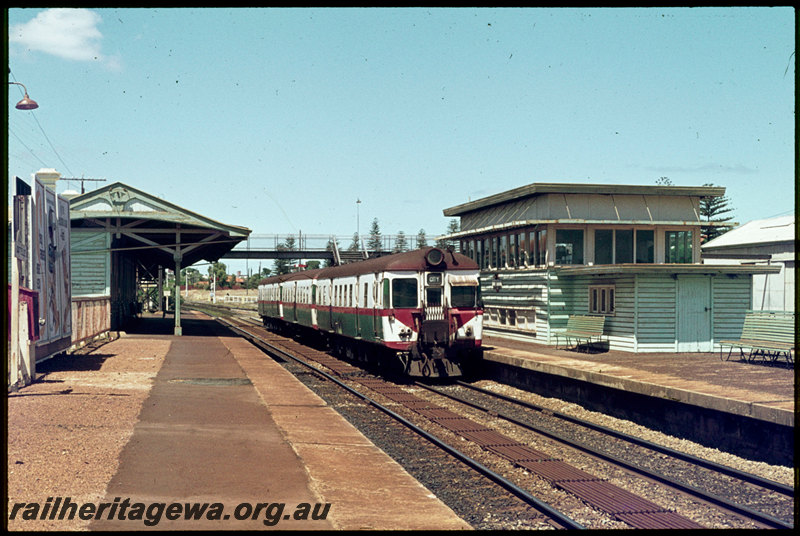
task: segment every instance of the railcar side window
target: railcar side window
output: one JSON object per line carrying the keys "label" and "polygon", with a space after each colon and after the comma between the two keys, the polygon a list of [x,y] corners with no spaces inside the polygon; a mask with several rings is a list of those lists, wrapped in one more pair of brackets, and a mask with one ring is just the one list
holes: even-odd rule
{"label": "railcar side window", "polygon": [[476,306],[477,286],[451,286],[451,306],[457,308],[471,308]]}
{"label": "railcar side window", "polygon": [[413,278],[400,278],[392,280],[392,306],[395,308],[414,308],[418,307],[418,291],[417,280]]}

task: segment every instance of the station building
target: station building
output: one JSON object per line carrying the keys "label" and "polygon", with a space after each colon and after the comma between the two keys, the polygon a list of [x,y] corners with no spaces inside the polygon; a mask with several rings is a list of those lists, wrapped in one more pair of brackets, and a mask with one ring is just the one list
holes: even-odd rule
{"label": "station building", "polygon": [[706,352],[718,349],[718,340],[739,338],[746,311],[752,309],[753,274],[778,273],[779,267],[701,263],[700,229],[708,223],[701,220],[700,203],[703,198],[724,196],[724,187],[702,187],[549,183],[534,183],[443,210],[445,217],[460,217],[460,231],[441,238],[459,242],[461,251],[475,260],[482,269],[481,286],[485,312],[484,326],[498,335],[550,345],[556,344],[556,331],[565,328],[570,315],[600,315],[605,317],[605,338],[609,349],[637,352]]}

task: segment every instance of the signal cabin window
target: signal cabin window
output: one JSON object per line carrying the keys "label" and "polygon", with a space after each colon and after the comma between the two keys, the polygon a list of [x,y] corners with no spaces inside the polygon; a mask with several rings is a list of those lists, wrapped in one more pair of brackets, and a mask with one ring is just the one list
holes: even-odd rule
{"label": "signal cabin window", "polygon": [[654,230],[636,230],[636,263],[654,263]]}
{"label": "signal cabin window", "polygon": [[476,304],[477,292],[478,286],[470,286],[460,285],[458,286],[451,286],[451,305],[455,308],[473,308]]}
{"label": "signal cabin window", "polygon": [[628,263],[654,263],[654,230],[622,230],[598,229],[594,231],[595,239],[595,264]]}
{"label": "signal cabin window", "polygon": [[616,264],[625,263],[633,263],[633,230],[616,230],[615,250],[616,260]]}
{"label": "signal cabin window", "polygon": [[612,285],[605,285],[601,286],[589,286],[589,312],[594,314],[611,315],[615,315],[615,287]]}
{"label": "signal cabin window", "polygon": [[584,264],[583,253],[583,230],[579,229],[556,229],[556,256],[555,263],[560,265]]}
{"label": "signal cabin window", "polygon": [[666,231],[665,234],[665,263],[693,263],[692,244],[692,231]]}
{"label": "signal cabin window", "polygon": [[546,228],[541,230],[537,231],[536,240],[537,250],[537,254],[536,265],[547,265],[547,232]]}
{"label": "signal cabin window", "polygon": [[597,229],[595,232],[595,264],[613,264],[613,235],[614,231],[610,229]]}
{"label": "signal cabin window", "polygon": [[400,278],[392,280],[392,306],[395,308],[414,308],[418,307],[418,287],[417,280],[413,278]]}
{"label": "signal cabin window", "polygon": [[532,266],[541,266],[546,264],[546,255],[547,245],[546,228],[529,232],[529,241],[528,245],[529,251],[529,264]]}

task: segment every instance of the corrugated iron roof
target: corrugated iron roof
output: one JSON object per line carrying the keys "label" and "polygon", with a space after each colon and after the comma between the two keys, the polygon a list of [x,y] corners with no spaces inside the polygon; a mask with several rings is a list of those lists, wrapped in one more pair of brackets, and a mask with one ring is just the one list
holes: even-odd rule
{"label": "corrugated iron roof", "polygon": [[750,221],[702,245],[703,251],[712,251],[716,249],[737,246],[786,242],[793,242],[795,238],[795,215],[791,215]]}
{"label": "corrugated iron roof", "polygon": [[622,185],[567,183],[533,183],[527,185],[452,207],[443,210],[444,215],[449,217],[456,216],[476,210],[526,197],[544,194],[564,194],[655,195],[678,196],[720,197],[725,194],[725,187],[695,187],[651,185]]}

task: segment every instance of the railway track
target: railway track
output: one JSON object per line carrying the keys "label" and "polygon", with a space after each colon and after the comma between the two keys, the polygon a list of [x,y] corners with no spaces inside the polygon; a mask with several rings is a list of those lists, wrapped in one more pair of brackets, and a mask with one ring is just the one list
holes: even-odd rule
{"label": "railway track", "polygon": [[[252,327],[244,330],[239,321],[223,321],[263,348],[282,357],[302,361],[291,354],[298,353],[330,370],[325,372],[310,364],[306,365],[399,422],[521,499],[551,520],[553,525],[563,528],[583,528],[581,524],[535,497],[526,490],[412,421],[421,419],[443,428],[449,433],[480,447],[483,451],[504,460],[517,468],[544,480],[554,487],[576,497],[593,508],[630,527],[637,528],[703,528],[701,524],[645,498],[613,484],[606,478],[589,473],[546,451],[535,449],[436,401],[410,392],[408,387],[367,375],[360,369],[320,351],[308,349],[295,342]],[[793,528],[791,523],[773,515],[759,511],[731,499],[736,493],[723,496],[713,491],[714,485],[700,488],[629,460],[647,455],[631,454],[630,447],[615,448],[624,452],[621,456],[570,438],[528,418],[522,419],[510,415],[521,410],[568,423],[573,431],[578,426],[596,435],[605,435],[605,441],[626,442],[636,448],[657,452],[663,468],[665,456],[706,472],[702,480],[733,479],[753,488],[745,495],[754,496],[765,493],[781,495],[787,505],[779,514],[792,518],[793,488],[698,459],[560,414],[517,401],[459,381],[458,385],[436,388],[418,383],[413,386],[435,396],[481,411],[493,418],[499,418],[624,469],[650,481],[664,485],[754,523],[756,527]],[[476,396],[494,400],[492,405],[476,401]],[[745,485],[728,483],[721,486],[729,490]],[[252,318],[246,321],[255,325],[258,319]],[[506,409],[498,408],[498,401],[506,405]],[[364,387],[377,395],[365,394]],[[417,419],[408,419],[409,413]]]}
{"label": "railway track", "polygon": [[[305,347],[289,339],[269,334],[254,333],[254,325],[246,329],[229,319],[219,319],[223,323],[244,336],[268,353],[283,359],[288,359],[305,366],[392,418],[489,479],[502,488],[515,496],[549,519],[552,525],[566,529],[584,529],[582,525],[551,506],[541,501],[529,493],[460,451],[456,448],[417,426],[377,400],[345,383],[341,378],[347,378],[366,387],[370,385],[377,388],[378,382],[388,386],[393,384],[374,377],[366,377],[362,370],[322,352]],[[321,370],[309,362],[299,357],[294,353],[302,353],[303,357],[330,369],[332,374]],[[394,398],[403,398],[399,388]],[[383,395],[389,394],[384,390]]]}
{"label": "railway track", "polygon": [[[794,501],[794,487],[715,463],[580,419],[463,382],[458,380],[455,385],[444,388],[436,388],[417,382],[416,386],[435,393],[553,440],[559,444],[583,452],[628,471],[756,522],[767,528],[793,528],[793,524],[788,520],[792,518]],[[766,508],[767,504],[777,511],[769,514],[752,506]],[[478,396],[464,396],[476,392]]]}

